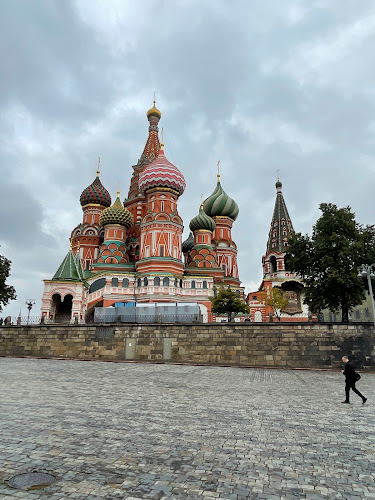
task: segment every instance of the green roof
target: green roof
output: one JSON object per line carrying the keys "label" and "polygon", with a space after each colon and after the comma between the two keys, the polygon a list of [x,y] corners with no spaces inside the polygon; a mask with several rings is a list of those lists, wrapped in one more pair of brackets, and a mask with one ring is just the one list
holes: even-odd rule
{"label": "green roof", "polygon": [[84,274],[81,262],[78,253],[74,257],[71,248],[68,253],[59,267],[52,279],[58,281],[64,280],[77,281],[84,281]]}

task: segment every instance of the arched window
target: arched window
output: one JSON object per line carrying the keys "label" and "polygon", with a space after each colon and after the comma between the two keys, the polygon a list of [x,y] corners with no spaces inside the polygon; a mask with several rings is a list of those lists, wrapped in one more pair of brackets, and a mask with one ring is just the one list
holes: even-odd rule
{"label": "arched window", "polygon": [[148,279],[146,276],[144,279],[144,286],[148,286]]}
{"label": "arched window", "polygon": [[129,280],[128,278],[124,278],[122,282],[122,287],[125,288],[129,287]]}
{"label": "arched window", "polygon": [[289,254],[285,254],[284,259],[284,265],[285,271],[291,271],[290,263],[291,255]]}
{"label": "arched window", "polygon": [[163,280],[163,286],[169,286],[169,278],[167,277],[166,276]]}
{"label": "arched window", "polygon": [[105,278],[101,278],[92,283],[89,289],[89,293],[92,293],[100,289],[105,287],[106,283],[106,279]]}
{"label": "arched window", "polygon": [[135,250],[135,255],[139,255],[139,245],[136,245]]}
{"label": "arched window", "polygon": [[196,288],[196,282],[193,280],[191,283],[191,288],[194,289]]}
{"label": "arched window", "polygon": [[155,277],[154,280],[154,286],[160,286],[160,279],[159,277]]}
{"label": "arched window", "polygon": [[174,286],[177,287],[178,286],[178,282],[177,277],[174,281]]}
{"label": "arched window", "polygon": [[180,288],[184,287],[183,286],[183,282],[181,278],[180,280]]}
{"label": "arched window", "polygon": [[203,281],[203,289],[207,289],[207,281]]}
{"label": "arched window", "polygon": [[140,287],[142,286],[142,282],[141,278],[138,278],[137,282],[137,286]]}
{"label": "arched window", "polygon": [[276,258],[274,255],[270,257],[271,271],[273,273],[277,272],[277,263]]}
{"label": "arched window", "polygon": [[118,287],[118,278],[112,278],[112,286],[114,287]]}

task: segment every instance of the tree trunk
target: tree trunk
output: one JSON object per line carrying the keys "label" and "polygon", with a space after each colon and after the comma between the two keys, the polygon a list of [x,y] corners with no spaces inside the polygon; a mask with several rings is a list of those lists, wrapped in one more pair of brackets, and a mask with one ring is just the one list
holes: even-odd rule
{"label": "tree trunk", "polygon": [[342,323],[349,323],[349,309],[347,303],[342,303]]}

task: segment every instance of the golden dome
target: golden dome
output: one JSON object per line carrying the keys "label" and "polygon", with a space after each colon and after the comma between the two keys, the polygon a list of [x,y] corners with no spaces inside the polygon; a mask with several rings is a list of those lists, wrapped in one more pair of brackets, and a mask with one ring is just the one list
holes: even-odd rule
{"label": "golden dome", "polygon": [[155,104],[155,100],[154,99],[153,106],[153,107],[148,110],[147,113],[147,118],[152,117],[150,116],[155,116],[160,119],[161,117],[161,112],[156,108]]}

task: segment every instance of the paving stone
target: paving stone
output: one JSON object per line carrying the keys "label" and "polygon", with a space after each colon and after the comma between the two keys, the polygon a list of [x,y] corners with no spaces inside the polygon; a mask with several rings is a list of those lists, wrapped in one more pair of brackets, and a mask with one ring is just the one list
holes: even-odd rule
{"label": "paving stone", "polygon": [[[0,379],[3,385],[0,411],[1,451],[0,498],[57,499],[72,498],[90,500],[123,498],[133,500],[141,498],[162,500],[171,499],[201,500],[212,498],[232,500],[261,499],[346,499],[375,498],[375,440],[373,433],[375,390],[375,374],[363,374],[359,388],[369,399],[365,406],[353,395],[351,405],[340,405],[344,396],[342,373],[163,365],[128,364],[0,358]],[[57,481],[43,490],[24,492],[9,488],[4,480],[16,474],[34,470],[56,474]]]}

